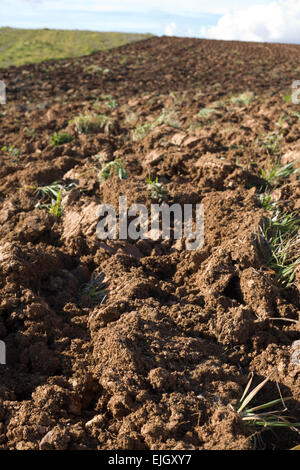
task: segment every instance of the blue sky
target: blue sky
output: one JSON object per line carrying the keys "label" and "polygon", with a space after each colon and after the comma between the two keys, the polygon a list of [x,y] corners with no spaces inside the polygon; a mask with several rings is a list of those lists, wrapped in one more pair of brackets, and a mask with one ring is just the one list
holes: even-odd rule
{"label": "blue sky", "polygon": [[279,42],[293,42],[300,43],[300,0],[210,0],[147,0],[113,0],[107,1],[95,0],[1,0],[0,9],[0,26],[6,26],[30,28],[37,28],[44,27],[62,29],[76,29],[102,31],[147,32],[159,35],[163,34],[181,36],[203,37],[221,39],[234,39]]}

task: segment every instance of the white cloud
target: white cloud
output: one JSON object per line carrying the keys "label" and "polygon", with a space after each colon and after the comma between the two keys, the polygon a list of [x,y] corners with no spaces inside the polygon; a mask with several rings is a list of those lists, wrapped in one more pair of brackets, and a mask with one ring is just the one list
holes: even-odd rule
{"label": "white cloud", "polygon": [[165,26],[165,35],[168,36],[176,36],[178,33],[178,28],[176,23],[175,22],[171,22]]}
{"label": "white cloud", "polygon": [[202,27],[199,34],[203,37],[217,39],[255,41],[295,43],[300,43],[300,0],[276,0],[269,4],[258,4],[229,13],[225,14],[219,21],[216,26]]}
{"label": "white cloud", "polygon": [[167,36],[189,37],[193,37],[194,35],[194,31],[190,28],[185,28],[181,27],[175,22],[171,22],[167,24],[166,23],[164,34]]}

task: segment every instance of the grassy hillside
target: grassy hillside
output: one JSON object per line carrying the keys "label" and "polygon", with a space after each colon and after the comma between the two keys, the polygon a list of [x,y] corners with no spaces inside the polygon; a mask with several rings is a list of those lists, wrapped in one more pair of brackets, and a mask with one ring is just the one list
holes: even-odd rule
{"label": "grassy hillside", "polygon": [[7,67],[11,65],[23,65],[27,63],[34,63],[49,59],[57,59],[85,55],[101,50],[116,47],[152,36],[149,34],[136,34],[109,32],[105,33],[101,32],[97,32],[73,30],[69,31],[65,30],[59,30],[39,29],[35,30],[17,29],[5,27],[0,29],[0,67]]}

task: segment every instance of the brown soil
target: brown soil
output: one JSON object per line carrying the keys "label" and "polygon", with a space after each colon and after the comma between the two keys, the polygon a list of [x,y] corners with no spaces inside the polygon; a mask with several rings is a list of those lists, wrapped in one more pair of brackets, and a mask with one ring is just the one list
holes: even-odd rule
{"label": "brown soil", "polygon": [[[247,428],[235,411],[251,371],[257,384],[272,371],[277,373],[259,394],[257,404],[279,397],[276,380],[284,397],[298,394],[300,385],[300,366],[291,362],[292,342],[299,339],[299,270],[293,288],[281,291],[258,250],[254,235],[261,218],[268,216],[258,200],[263,183],[259,170],[267,163],[268,149],[260,144],[265,133],[281,132],[280,151],[283,156],[293,152],[300,157],[299,107],[283,100],[300,73],[300,47],[296,46],[164,38],[155,38],[83,58],[1,70],[0,77],[8,85],[7,105],[0,108],[0,148],[14,146],[22,152],[16,156],[2,150],[0,176],[0,337],[7,346],[7,366],[0,365],[0,449],[252,449],[251,429]],[[205,204],[205,244],[202,250],[186,251],[182,241],[99,241],[96,236],[96,208],[101,203],[117,204],[119,195],[127,195],[129,204],[136,202],[150,204],[151,198],[145,182],[149,174],[163,181],[172,202]],[[94,110],[93,105],[102,94],[112,94],[120,104],[117,109],[107,110],[100,101],[100,111],[112,117],[112,132],[76,135],[68,121],[77,115]],[[78,181],[79,188],[71,191],[64,201],[64,214],[60,222],[46,211],[35,208],[38,199],[30,186],[43,186],[62,179]],[[102,154],[104,159],[121,158],[129,177],[121,182],[115,175],[100,185],[94,168],[94,154]],[[299,179],[292,177],[276,190],[283,207],[292,212],[300,209]],[[159,124],[140,140],[131,138],[137,123],[151,123],[164,109],[171,110],[181,122],[180,130],[171,122]],[[284,449],[300,443],[296,431],[283,430],[262,434],[267,448]],[[103,273],[109,288],[105,302],[96,304],[81,289],[97,273]],[[75,136],[72,142],[56,147],[49,140],[55,131],[69,130]],[[248,106],[230,103],[228,97],[250,90],[256,97]],[[216,100],[220,103],[210,120],[199,117],[198,112],[207,106],[215,107]],[[296,397],[288,405],[291,414],[300,421],[300,399]],[[105,74],[86,72],[91,64],[108,70]]]}

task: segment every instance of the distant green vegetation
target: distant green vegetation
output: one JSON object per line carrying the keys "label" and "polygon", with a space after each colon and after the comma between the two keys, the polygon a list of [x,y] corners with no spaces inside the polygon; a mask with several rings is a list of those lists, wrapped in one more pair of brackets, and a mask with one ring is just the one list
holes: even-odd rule
{"label": "distant green vegetation", "polygon": [[99,32],[72,30],[56,30],[42,29],[30,30],[5,27],[0,29],[0,67],[7,67],[13,65],[23,65],[29,63],[35,63],[51,59],[59,59],[87,55],[97,51],[117,47],[132,42],[148,38],[151,34],[136,34],[109,32]]}

